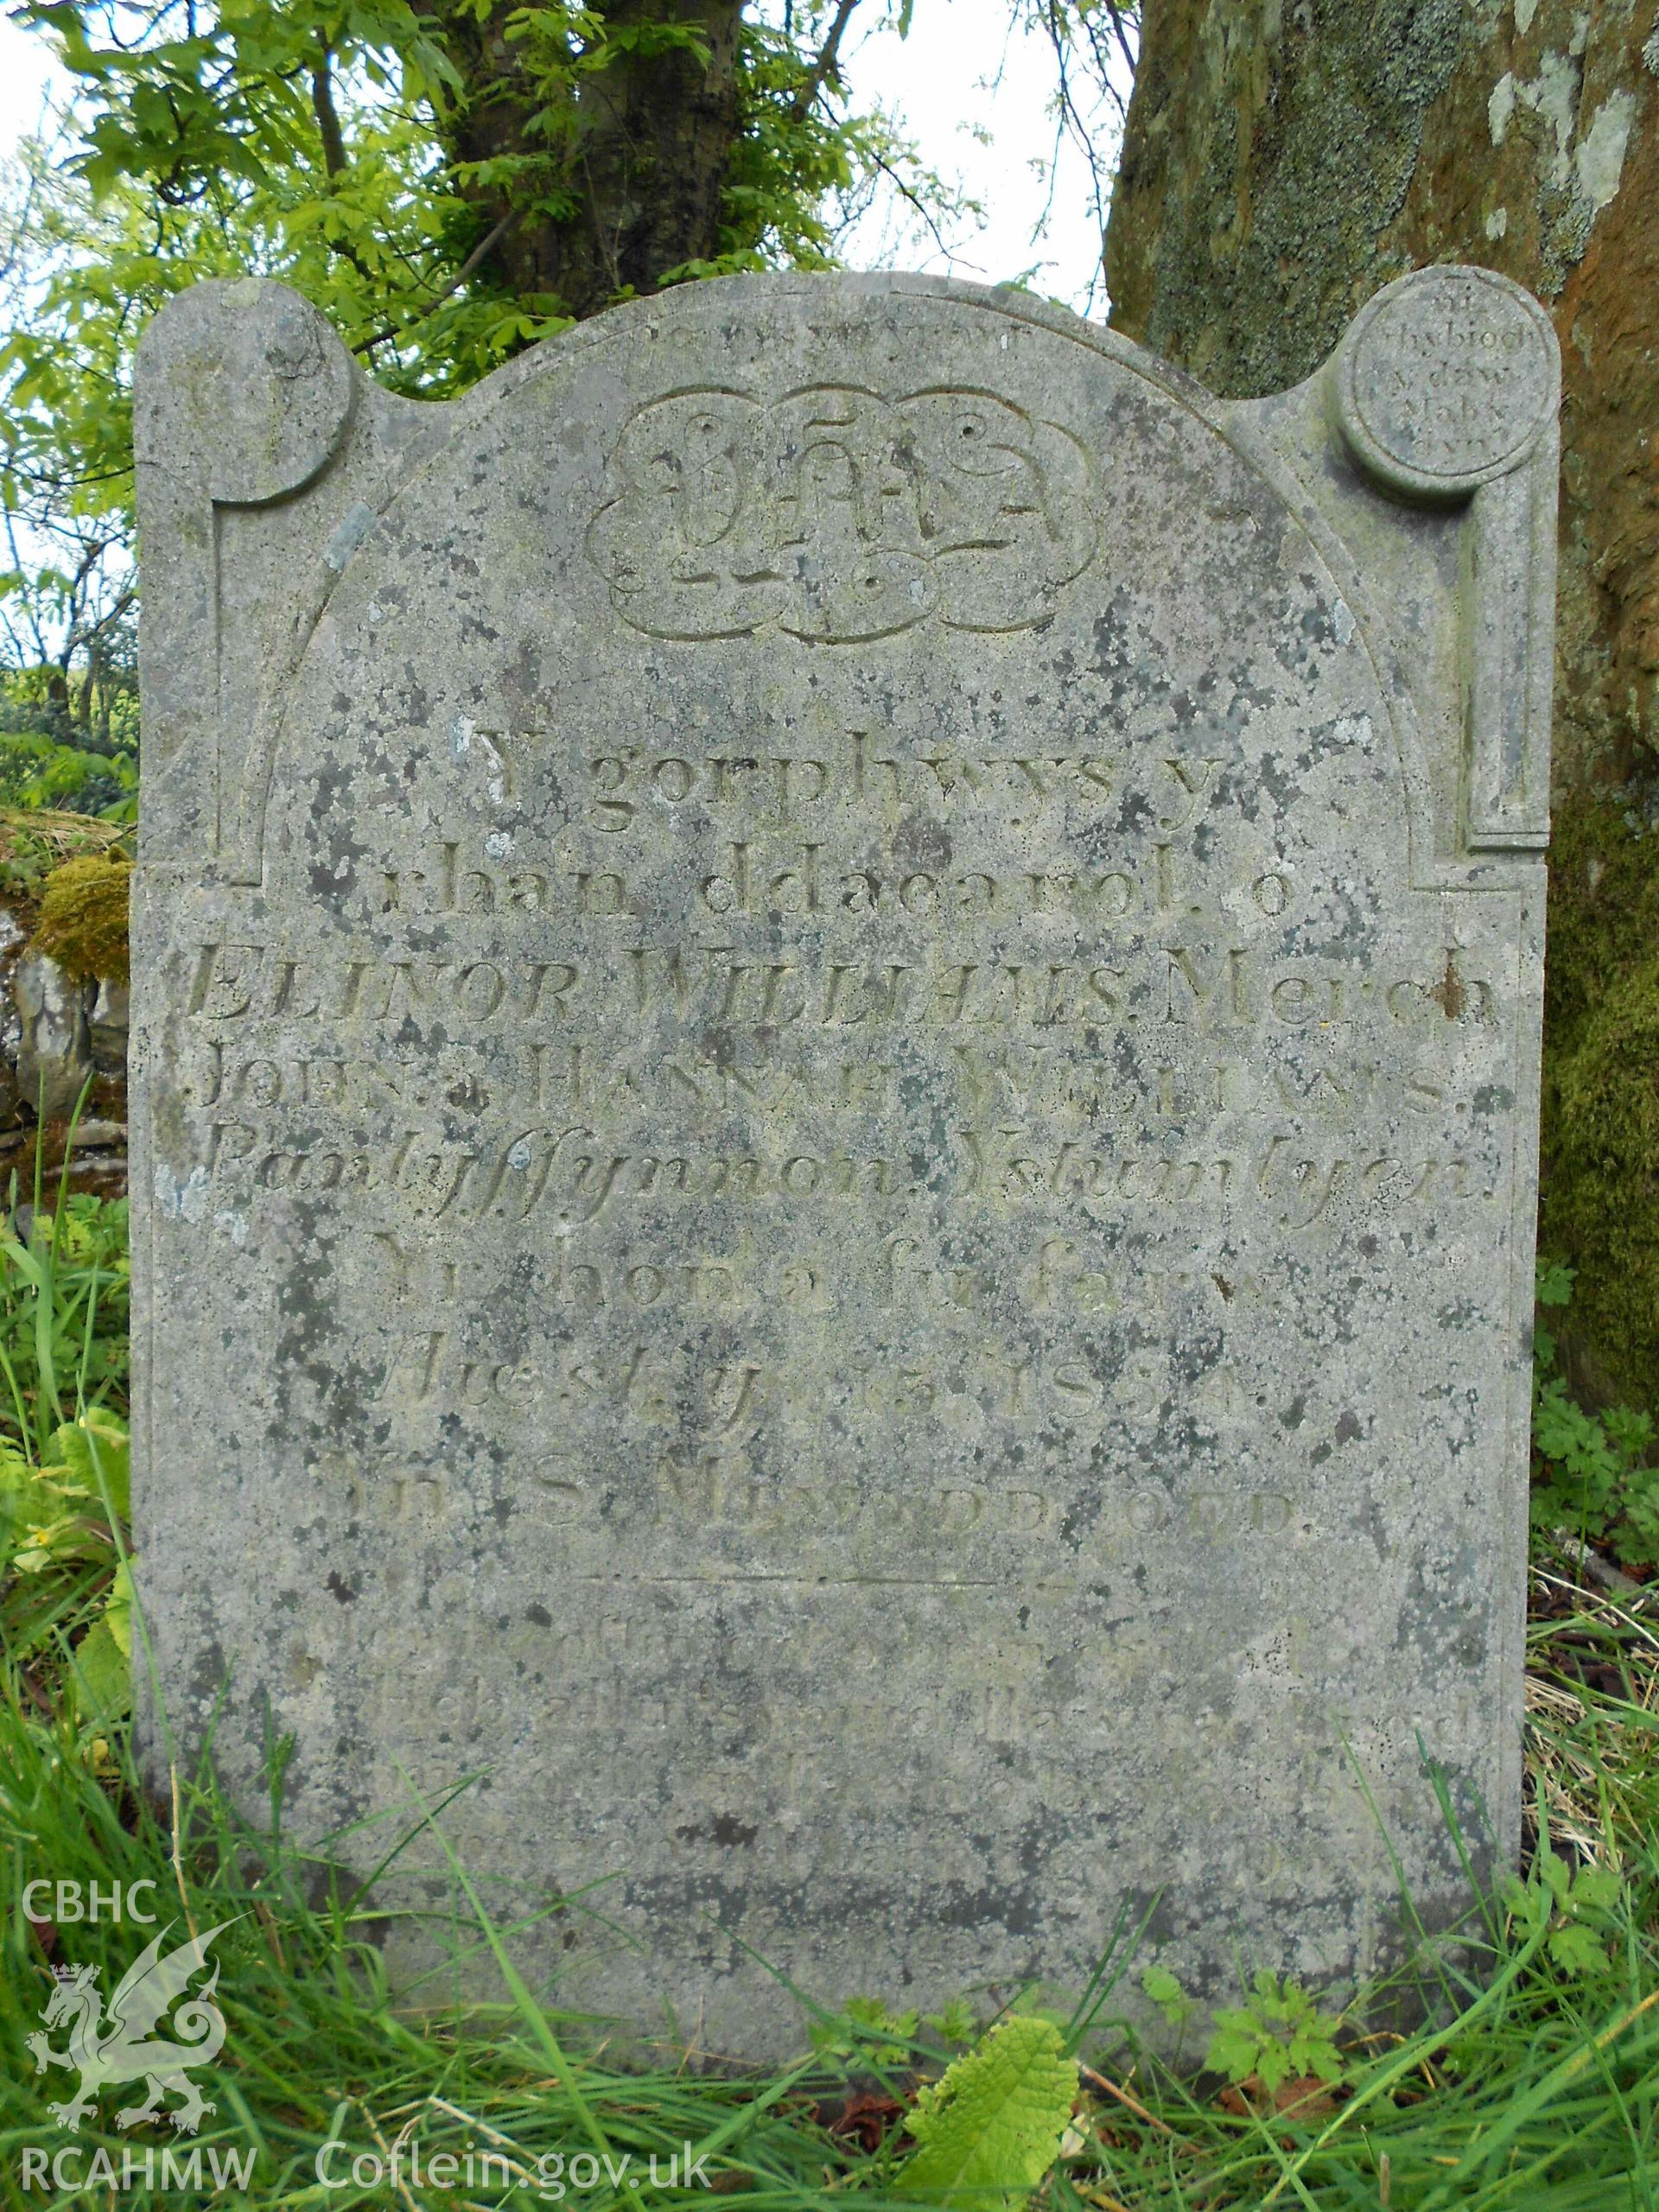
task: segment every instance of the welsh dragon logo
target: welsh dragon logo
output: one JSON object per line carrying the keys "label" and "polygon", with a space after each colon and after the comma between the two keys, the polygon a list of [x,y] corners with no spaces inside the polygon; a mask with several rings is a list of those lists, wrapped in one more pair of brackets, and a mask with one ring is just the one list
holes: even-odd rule
{"label": "welsh dragon logo", "polygon": [[[225,2040],[226,2021],[213,2000],[219,1975],[216,1960],[209,1980],[173,2014],[169,2029],[181,2040],[146,2039],[207,1961],[207,1947],[231,1923],[226,1921],[161,1955],[173,1923],[162,1929],[121,1980],[110,2002],[107,2019],[92,1967],[54,1967],[54,1985],[42,2015],[44,2027],[26,2038],[40,2075],[51,2064],[80,2072],[74,2097],[48,2107],[65,2129],[76,2131],[105,2084],[143,2081],[147,2099],[117,2113],[117,2125],[124,2130],[162,2115],[163,2097],[169,2093],[182,2101],[166,2115],[180,2133],[194,2134],[215,2106],[206,2101],[188,2075],[216,2059]],[[67,2050],[54,2050],[46,2031],[69,2022]]]}

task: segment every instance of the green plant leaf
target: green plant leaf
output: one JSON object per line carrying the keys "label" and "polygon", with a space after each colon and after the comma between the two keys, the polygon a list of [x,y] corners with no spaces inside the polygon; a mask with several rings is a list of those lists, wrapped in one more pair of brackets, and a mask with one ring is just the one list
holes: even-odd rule
{"label": "green plant leaf", "polygon": [[57,1430],[54,1443],[60,1457],[91,1498],[100,1503],[106,1493],[116,1513],[124,1520],[130,1516],[130,1439],[125,1423],[105,1408],[89,1408],[76,1422],[64,1424]]}
{"label": "green plant leaf", "polygon": [[965,1998],[951,1999],[938,2014],[926,2016],[925,2024],[944,2042],[967,2043],[973,2039],[976,2024],[974,2009]]}
{"label": "green plant leaf", "polygon": [[1292,2071],[1292,2062],[1287,2046],[1270,2039],[1259,2044],[1253,2070],[1264,2087],[1270,2092],[1277,2088]]}
{"label": "green plant leaf", "polygon": [[938,2083],[919,2092],[908,2125],[918,2147],[895,2177],[894,2193],[944,2205],[1019,2207],[1053,2164],[1076,2099],[1078,2078],[1077,2060],[1065,2054],[1059,2030],[1050,2020],[1018,2015],[999,2024],[972,2050],[952,2063]]}
{"label": "green plant leaf", "polygon": [[1334,2082],[1341,2078],[1344,2071],[1342,2057],[1331,2037],[1328,2025],[1316,2016],[1293,2036],[1288,2049],[1291,2070],[1300,2075],[1315,2075],[1324,2081]]}
{"label": "green plant leaf", "polygon": [[1264,2038],[1253,2018],[1249,2016],[1234,2014],[1227,2022],[1218,2013],[1217,2024],[1207,2050],[1205,2063],[1208,2069],[1224,2074],[1231,2082],[1239,2082],[1258,2070],[1257,2063]]}
{"label": "green plant leaf", "polygon": [[27,1461],[14,1449],[0,1448],[0,1573],[3,1572],[32,1510],[31,1498],[35,1487],[34,1474]]}
{"label": "green plant leaf", "polygon": [[132,1618],[134,1599],[130,1561],[123,1559],[116,1567],[110,1595],[103,1619],[123,1656],[130,1662],[131,1656]]}
{"label": "green plant leaf", "polygon": [[1592,1930],[1579,1923],[1570,1923],[1550,1932],[1548,1948],[1552,1959],[1567,1972],[1581,1975],[1597,1973],[1605,1969],[1607,1962],[1603,1942]]}
{"label": "green plant leaf", "polygon": [[1595,1912],[1609,1911],[1617,1905],[1623,1892],[1624,1884],[1618,1869],[1606,1864],[1583,1867],[1579,1872],[1573,1885],[1572,1901],[1574,1910],[1587,1908]]}
{"label": "green plant leaf", "polygon": [[1192,2016],[1194,2006],[1178,1979],[1169,1969],[1155,1965],[1147,1968],[1141,1976],[1141,1987],[1149,2000],[1159,2007],[1167,2024],[1177,2031],[1184,2027]]}
{"label": "green plant leaf", "polygon": [[1244,2006],[1217,2009],[1205,2064],[1238,2084],[1254,2074],[1270,2091],[1292,2075],[1313,2074],[1330,2082],[1341,2079],[1346,2069],[1334,2039],[1340,2022],[1319,2012],[1315,1999],[1293,1977],[1282,1979],[1265,1968],[1255,1974],[1251,1998]]}
{"label": "green plant leaf", "polygon": [[130,1708],[131,1699],[130,1663],[107,1618],[100,1618],[77,1645],[74,1655],[79,1702],[85,1721],[112,1722],[123,1717]]}

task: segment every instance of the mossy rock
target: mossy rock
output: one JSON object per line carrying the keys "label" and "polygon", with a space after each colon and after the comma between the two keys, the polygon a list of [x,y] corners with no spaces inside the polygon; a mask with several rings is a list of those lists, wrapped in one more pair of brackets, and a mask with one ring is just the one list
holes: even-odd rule
{"label": "mossy rock", "polygon": [[1579,1270],[1573,1303],[1560,1322],[1563,1349],[1576,1391],[1594,1400],[1659,1403],[1659,836],[1610,803],[1569,802],[1560,810],[1552,859],[1545,1058],[1541,1245],[1549,1256],[1567,1260]]}
{"label": "mossy rock", "polygon": [[1582,1261],[1573,1320],[1587,1332],[1599,1382],[1621,1395],[1651,1395],[1659,1377],[1659,956],[1610,986],[1578,1046],[1555,1065],[1555,1164],[1560,1181],[1546,1203],[1547,1242],[1571,1243]]}
{"label": "mossy rock", "polygon": [[40,911],[31,948],[53,958],[73,981],[110,980],[125,984],[130,974],[129,897],[132,870],[130,863],[118,853],[74,857],[58,866],[47,879],[41,895]]}

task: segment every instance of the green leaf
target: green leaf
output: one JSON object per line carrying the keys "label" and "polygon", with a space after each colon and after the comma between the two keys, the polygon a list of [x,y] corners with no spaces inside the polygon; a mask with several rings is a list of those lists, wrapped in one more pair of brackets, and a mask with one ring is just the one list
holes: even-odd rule
{"label": "green leaf", "polygon": [[1282,1979],[1265,1968],[1255,1974],[1250,2000],[1242,2007],[1218,2009],[1215,2014],[1216,2029],[1205,2063],[1212,2070],[1222,2072],[1236,2084],[1254,2075],[1271,2091],[1291,2075],[1313,2073],[1327,2081],[1339,2080],[1346,2070],[1334,2040],[1340,2021],[1319,2012],[1315,2000],[1294,1977]]}
{"label": "green leaf", "polygon": [[1327,2024],[1316,2016],[1301,2025],[1290,2041],[1288,2054],[1292,2070],[1300,2075],[1313,2074],[1329,2082],[1340,2079],[1344,2070],[1340,2054],[1332,2040]]}
{"label": "green leaf", "polygon": [[1169,1969],[1155,1965],[1147,1968],[1141,1976],[1141,1987],[1149,2000],[1160,2008],[1167,2024],[1173,2029],[1179,2030],[1185,2024],[1194,2010],[1192,2000],[1187,1996],[1179,1980]]}
{"label": "green leaf", "polygon": [[[815,2023],[809,2034],[814,2049],[830,2056],[856,2056],[882,2067],[903,2065],[910,2056],[908,2046],[918,2026],[918,2013],[913,2010],[894,2016],[880,1998],[855,1997],[845,2001],[841,2016]],[[903,2039],[887,2043],[886,2037]]]}
{"label": "green leaf", "polygon": [[130,1439],[125,1423],[106,1409],[93,1408],[84,1413],[76,1422],[65,1424],[57,1430],[54,1444],[63,1462],[92,1498],[101,1502],[106,1495],[115,1512],[124,1520],[130,1516]]}
{"label": "green leaf", "polygon": [[1603,1942],[1591,1929],[1574,1922],[1552,1930],[1548,1942],[1548,1949],[1554,1961],[1570,1974],[1588,1974],[1605,1970],[1607,1961]]}
{"label": "green leaf", "polygon": [[1264,2038],[1250,2015],[1236,2013],[1224,2024],[1224,2015],[1217,2014],[1217,2024],[1206,2053],[1205,2063],[1208,2069],[1225,2075],[1230,2082],[1242,2082],[1255,2071]]}
{"label": "green leaf", "polygon": [[131,1656],[132,1615],[134,1599],[130,1561],[123,1559],[116,1568],[109,1598],[103,1619],[124,1657],[130,1662]]}
{"label": "green leaf", "polygon": [[130,1661],[105,1618],[97,1622],[76,1647],[73,1656],[77,1677],[78,1702],[83,1708],[83,1719],[109,1722],[120,1719],[130,1707],[131,1681]]}
{"label": "green leaf", "polygon": [[938,2014],[926,2016],[925,2024],[943,2041],[953,2043],[967,2043],[974,2037],[976,2024],[974,2009],[965,1998],[951,1999]]}
{"label": "green leaf", "polygon": [[1643,1469],[1624,1498],[1624,1518],[1628,1529],[1621,1539],[1621,1551],[1628,1561],[1647,1561],[1659,1555],[1659,1471]]}
{"label": "green leaf", "polygon": [[1617,1868],[1604,1865],[1586,1866],[1579,1872],[1573,1885],[1571,1904],[1574,1911],[1585,1909],[1596,1912],[1605,1912],[1616,1906],[1623,1891],[1624,1883]]}
{"label": "green leaf", "polygon": [[1289,2075],[1291,2069],[1290,2056],[1286,2047],[1274,2040],[1267,2040],[1259,2046],[1254,2071],[1266,2089],[1272,2092]]}
{"label": "green leaf", "polygon": [[32,1503],[35,1484],[34,1472],[25,1459],[13,1449],[0,1448],[0,1573],[3,1569],[32,1510],[39,1510]]}
{"label": "green leaf", "polygon": [[893,2186],[899,2196],[926,2198],[940,2207],[997,2205],[1014,2212],[1054,2164],[1077,2091],[1077,2061],[1064,2053],[1061,2033],[1052,2022],[1028,2015],[1001,2021],[971,2050],[952,2063],[937,2084],[919,2091],[908,2126],[918,2148],[900,2170]]}

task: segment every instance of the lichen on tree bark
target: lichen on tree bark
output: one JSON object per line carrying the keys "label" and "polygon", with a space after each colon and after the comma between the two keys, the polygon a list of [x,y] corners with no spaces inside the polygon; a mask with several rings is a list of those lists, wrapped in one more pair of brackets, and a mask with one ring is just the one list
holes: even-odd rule
{"label": "lichen on tree bark", "polygon": [[1568,1345],[1584,1388],[1649,1399],[1659,1394],[1659,12],[1653,1],[1385,0],[1149,0],[1105,255],[1116,324],[1232,397],[1279,390],[1311,372],[1367,296],[1409,268],[1455,259],[1496,268],[1536,292],[1553,315],[1564,357],[1563,454],[1541,1232],[1546,1250],[1580,1270]]}

